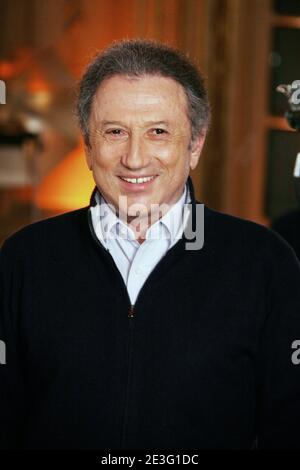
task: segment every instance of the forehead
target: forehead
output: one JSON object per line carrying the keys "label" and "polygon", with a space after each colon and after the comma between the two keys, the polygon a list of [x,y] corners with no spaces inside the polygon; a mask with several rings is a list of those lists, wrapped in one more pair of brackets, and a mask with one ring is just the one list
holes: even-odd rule
{"label": "forehead", "polygon": [[115,113],[119,113],[121,118],[133,112],[136,116],[144,114],[163,114],[168,117],[178,118],[181,114],[185,119],[187,110],[187,100],[185,92],[182,86],[177,82],[171,78],[158,76],[148,76],[136,78],[117,75],[104,80],[98,89],[94,97],[92,107],[92,114],[94,118],[101,119],[105,113],[105,118],[109,118],[108,114],[113,118]]}

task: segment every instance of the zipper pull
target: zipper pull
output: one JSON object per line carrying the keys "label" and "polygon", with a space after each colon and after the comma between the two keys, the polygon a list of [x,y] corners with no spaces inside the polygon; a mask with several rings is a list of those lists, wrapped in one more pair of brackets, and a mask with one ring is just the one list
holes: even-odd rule
{"label": "zipper pull", "polygon": [[131,318],[134,316],[134,305],[131,305],[129,310],[128,317]]}

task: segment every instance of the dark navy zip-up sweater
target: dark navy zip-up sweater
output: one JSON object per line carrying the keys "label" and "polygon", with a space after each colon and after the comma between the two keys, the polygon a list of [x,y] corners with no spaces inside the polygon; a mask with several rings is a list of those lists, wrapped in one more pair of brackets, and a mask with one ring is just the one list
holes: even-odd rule
{"label": "dark navy zip-up sweater", "polygon": [[[201,250],[185,250],[185,236],[173,246],[154,268],[141,290],[135,305],[131,307],[125,284],[111,256],[96,238],[89,215],[89,206],[26,226],[8,238],[2,247],[0,266],[0,339],[6,350],[5,363],[0,364],[0,448],[89,449],[248,449],[256,443],[257,448],[300,448],[300,286],[300,266],[292,249],[281,237],[265,227],[205,207],[205,241]],[[189,179],[194,214],[197,202]]]}

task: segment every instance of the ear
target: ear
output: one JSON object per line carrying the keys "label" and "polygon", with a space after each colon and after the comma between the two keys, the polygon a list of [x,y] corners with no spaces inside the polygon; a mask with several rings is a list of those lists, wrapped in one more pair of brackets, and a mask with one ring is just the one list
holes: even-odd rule
{"label": "ear", "polygon": [[195,138],[193,140],[191,143],[190,160],[190,166],[191,170],[195,169],[198,163],[204,144],[206,138],[206,134],[207,132],[205,128],[204,130],[202,130],[200,134]]}
{"label": "ear", "polygon": [[86,162],[90,171],[92,171],[92,154],[91,149],[89,145],[85,144],[84,146]]}

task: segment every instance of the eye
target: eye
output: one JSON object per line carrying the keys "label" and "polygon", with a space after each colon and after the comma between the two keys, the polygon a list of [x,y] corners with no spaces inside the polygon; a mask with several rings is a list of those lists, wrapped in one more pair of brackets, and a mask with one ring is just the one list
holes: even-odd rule
{"label": "eye", "polygon": [[150,132],[153,136],[157,137],[155,136],[163,136],[168,134],[168,133],[165,129],[161,128],[154,128],[153,129],[152,128]]}
{"label": "eye", "polygon": [[126,137],[126,132],[122,129],[110,129],[106,130],[105,134],[108,135],[109,138],[114,139],[118,139]]}

